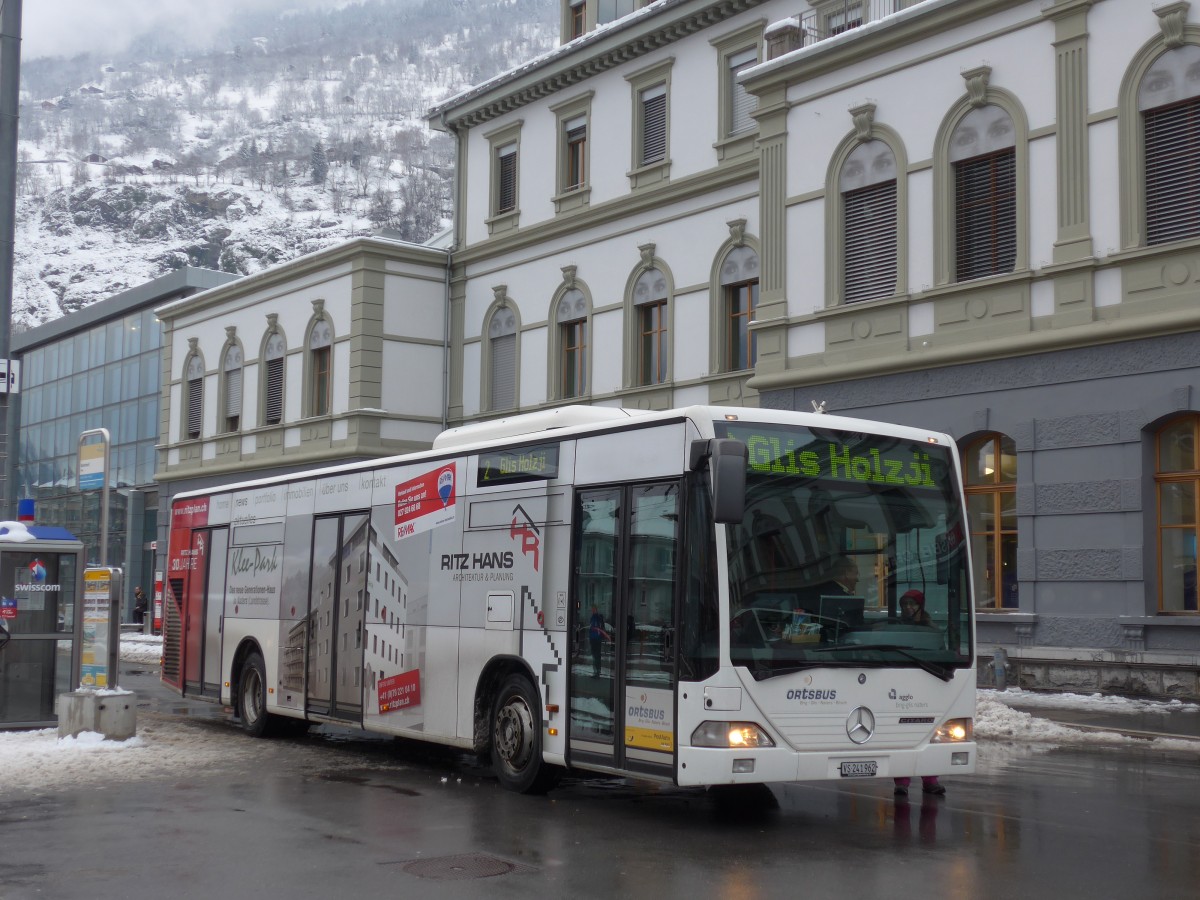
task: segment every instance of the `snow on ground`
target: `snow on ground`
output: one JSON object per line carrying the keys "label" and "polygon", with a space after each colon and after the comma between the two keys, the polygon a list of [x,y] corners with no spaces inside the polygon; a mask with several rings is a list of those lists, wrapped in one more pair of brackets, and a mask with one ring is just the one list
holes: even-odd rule
{"label": "snow on ground", "polygon": [[[122,742],[106,741],[99,734],[85,733],[73,738],[58,738],[56,729],[0,733],[0,797],[19,791],[45,792],[84,782],[102,789],[104,784],[160,777],[186,777],[197,772],[235,775],[251,773],[263,764],[263,743],[249,740],[218,720],[202,721],[145,712],[138,714],[138,736]],[[1115,732],[1078,730],[1013,707],[1018,706],[1051,712],[1056,709],[1099,713],[1111,719],[1112,715],[1155,713],[1200,717],[1200,705],[1173,701],[1150,701],[1100,695],[1034,693],[1017,689],[1007,691],[979,690],[974,731],[980,745],[980,768],[1000,766],[1014,758],[1067,745],[1130,747],[1200,754],[1200,740],[1132,738]],[[137,634],[121,636],[121,660],[157,665],[161,652],[162,637]],[[287,758],[279,761],[300,771],[328,764],[328,757],[311,746],[271,741],[271,752]]]}
{"label": "snow on ground", "polygon": [[162,636],[138,634],[124,634],[121,639],[120,657],[122,661],[157,665],[160,661],[162,646]]}

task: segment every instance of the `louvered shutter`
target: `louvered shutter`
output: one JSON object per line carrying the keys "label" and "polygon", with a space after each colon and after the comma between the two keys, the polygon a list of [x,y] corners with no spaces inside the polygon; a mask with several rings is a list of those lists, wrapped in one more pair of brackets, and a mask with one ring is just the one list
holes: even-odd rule
{"label": "louvered shutter", "polygon": [[645,165],[663,161],[666,157],[666,85],[659,85],[642,92],[642,133],[641,164]]}
{"label": "louvered shutter", "polygon": [[1183,103],[1146,111],[1144,115],[1145,157],[1145,196],[1147,243],[1156,244],[1179,240],[1200,234],[1200,100],[1193,99]]}
{"label": "louvered shutter", "polygon": [[516,360],[516,333],[491,338],[490,409],[495,410],[510,409],[516,407],[515,384]]}
{"label": "louvered shutter", "polygon": [[517,153],[515,143],[497,150],[497,203],[496,212],[500,213],[516,209],[516,200]]}
{"label": "louvered shutter", "polygon": [[750,114],[756,109],[756,100],[737,80],[737,76],[740,72],[758,64],[758,54],[756,48],[733,55],[729,59],[730,70],[729,74],[730,82],[729,94],[731,102],[730,119],[730,135],[737,134],[755,128],[756,124]]}
{"label": "louvered shutter", "polygon": [[242,408],[242,369],[240,367],[226,371],[225,390],[225,396],[224,400],[226,421],[228,430],[233,431],[238,429]]}
{"label": "louvered shutter", "polygon": [[186,370],[187,400],[187,438],[194,439],[201,437],[202,427],[204,363],[198,355],[193,355],[188,362]]}
{"label": "louvered shutter", "polygon": [[1010,272],[1014,269],[1016,256],[1016,221],[1015,150],[1007,149],[999,152],[955,163],[955,242],[956,280],[961,281]]}
{"label": "louvered shutter", "polygon": [[849,303],[889,296],[895,292],[897,272],[897,186],[894,180],[843,194],[844,214],[844,285],[843,302]]}
{"label": "louvered shutter", "polygon": [[266,360],[266,389],[264,422],[268,425],[276,425],[282,421],[283,396],[283,356]]}
{"label": "louvered shutter", "polygon": [[188,437],[192,439],[199,438],[201,434],[202,420],[202,410],[203,378],[197,378],[188,380]]}

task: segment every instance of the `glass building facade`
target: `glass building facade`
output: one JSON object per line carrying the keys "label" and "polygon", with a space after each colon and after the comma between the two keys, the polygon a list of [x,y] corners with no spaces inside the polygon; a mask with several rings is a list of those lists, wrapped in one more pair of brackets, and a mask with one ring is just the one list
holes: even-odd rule
{"label": "glass building facade", "polygon": [[[21,361],[19,454],[13,480],[19,499],[34,498],[37,524],[64,527],[84,543],[86,563],[121,567],[125,573],[125,615],[128,619],[134,587],[141,586],[150,594],[154,583],[154,542],[158,516],[158,491],[154,479],[161,402],[162,332],[154,308],[233,279],[232,275],[189,268],[167,275],[13,338],[13,352]],[[77,481],[79,437],[84,431],[105,427],[110,437],[109,514],[106,560],[99,560],[101,541],[101,491],[79,492]]]}

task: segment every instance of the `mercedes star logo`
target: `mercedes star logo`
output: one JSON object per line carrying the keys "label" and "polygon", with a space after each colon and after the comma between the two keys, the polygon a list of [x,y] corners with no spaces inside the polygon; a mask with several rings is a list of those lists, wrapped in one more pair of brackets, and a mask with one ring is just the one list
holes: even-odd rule
{"label": "mercedes star logo", "polygon": [[873,714],[868,708],[859,706],[852,711],[847,718],[846,727],[846,732],[851,741],[857,744],[863,744],[870,740],[875,731],[875,718]]}

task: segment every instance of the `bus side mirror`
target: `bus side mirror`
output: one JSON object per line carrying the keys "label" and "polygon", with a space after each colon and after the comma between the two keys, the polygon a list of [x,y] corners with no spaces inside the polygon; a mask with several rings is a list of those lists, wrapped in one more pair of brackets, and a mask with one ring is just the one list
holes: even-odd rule
{"label": "bus side mirror", "polygon": [[734,439],[693,440],[688,467],[697,472],[708,464],[715,522],[719,524],[739,524],[744,518],[746,474],[748,452],[746,444]]}

